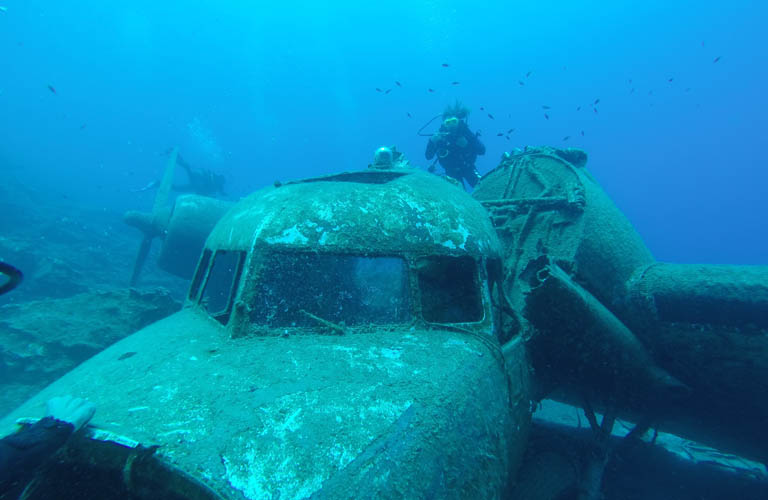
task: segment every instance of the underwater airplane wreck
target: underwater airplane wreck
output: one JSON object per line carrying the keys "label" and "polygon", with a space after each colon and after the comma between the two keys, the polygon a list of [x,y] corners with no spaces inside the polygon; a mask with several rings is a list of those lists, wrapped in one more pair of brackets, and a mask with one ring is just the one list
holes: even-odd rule
{"label": "underwater airplane wreck", "polygon": [[543,147],[505,155],[498,167],[484,176],[471,195],[448,180],[400,163],[382,149],[368,169],[282,183],[258,191],[233,205],[190,194],[166,207],[170,176],[166,175],[151,214],[128,213],[125,219],[145,233],[133,279],[135,283],[154,237],[162,239],[161,267],[192,279],[184,309],[118,342],[68,373],[0,421],[1,431],[7,434],[36,416],[50,397],[67,394],[92,400],[99,408],[87,432],[72,438],[54,465],[45,468],[27,489],[26,499],[100,494],[99,498],[284,499],[292,498],[499,498],[526,478],[518,472],[528,440],[533,406],[545,396],[636,422],[638,432],[660,428],[763,463],[768,462],[768,386],[768,267],[685,265],[656,262],[631,225],[587,171],[584,151]]}

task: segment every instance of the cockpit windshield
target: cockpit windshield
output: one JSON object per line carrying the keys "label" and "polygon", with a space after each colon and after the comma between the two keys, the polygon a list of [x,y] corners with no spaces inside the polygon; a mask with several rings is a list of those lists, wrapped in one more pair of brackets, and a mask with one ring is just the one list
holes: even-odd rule
{"label": "cockpit windshield", "polygon": [[343,255],[308,253],[274,253],[269,256],[257,283],[251,308],[250,319],[253,324],[268,327],[316,327],[318,319],[349,326],[371,324],[389,324],[404,323],[410,320],[407,265],[404,259],[397,257],[366,257]]}

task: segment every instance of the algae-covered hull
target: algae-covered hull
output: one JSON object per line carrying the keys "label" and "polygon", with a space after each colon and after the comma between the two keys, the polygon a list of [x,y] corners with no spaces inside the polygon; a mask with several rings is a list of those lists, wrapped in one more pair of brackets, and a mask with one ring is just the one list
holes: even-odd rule
{"label": "algae-covered hull", "polygon": [[[524,447],[528,423],[527,381],[522,346],[507,353],[507,369],[489,345],[469,335],[447,331],[369,331],[338,336],[316,335],[228,338],[217,323],[194,309],[186,309],[119,342],[48,387],[1,422],[3,432],[12,431],[17,418],[40,415],[45,400],[54,395],[69,394],[90,399],[99,407],[92,426],[149,446],[158,445],[153,457],[193,480],[172,485],[181,496],[204,498],[328,498],[383,497],[418,498],[432,495],[443,498],[498,498]],[[137,495],[152,477],[134,477],[122,486]],[[127,453],[115,443],[114,456],[126,455],[122,468],[142,452]],[[508,385],[507,370],[517,373],[517,381]],[[88,449],[88,437],[78,437],[80,447]],[[41,485],[37,499],[51,493]]]}

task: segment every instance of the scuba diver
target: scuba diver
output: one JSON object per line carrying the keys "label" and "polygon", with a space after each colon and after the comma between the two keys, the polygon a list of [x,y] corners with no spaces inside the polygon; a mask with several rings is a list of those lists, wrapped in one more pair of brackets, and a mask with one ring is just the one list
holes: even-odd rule
{"label": "scuba diver", "polygon": [[24,427],[19,431],[0,440],[0,499],[11,498],[19,498],[27,484],[32,480],[37,469],[65,444],[69,437],[87,424],[95,413],[95,405],[86,400],[69,396],[55,397],[47,401],[45,416],[34,424]]}
{"label": "scuba diver", "polygon": [[[173,185],[172,189],[177,192],[192,193],[199,195],[213,197],[217,195],[226,196],[224,190],[224,186],[226,179],[224,175],[215,173],[208,169],[195,169],[179,155],[177,158],[176,163],[186,171],[189,183],[181,185]],[[156,180],[146,186],[132,192],[142,192],[159,187],[160,181]]]}
{"label": "scuba diver", "polygon": [[[35,423],[26,427],[15,433],[0,439],[0,499],[9,498],[17,498],[25,486],[32,478],[37,468],[63,446],[69,437],[89,422],[95,411],[95,405],[85,400],[68,396],[51,398],[47,403],[45,416]],[[7,276],[7,280],[0,288],[0,295],[9,292],[17,286],[23,278],[22,272],[7,263],[0,261],[0,274]]]}
{"label": "scuba diver", "polygon": [[[438,131],[430,137],[425,154],[427,160],[431,160],[436,155],[436,159],[444,169],[446,174],[460,182],[466,181],[473,188],[481,177],[475,167],[476,156],[485,154],[486,149],[478,137],[479,133],[473,133],[466,124],[469,110],[458,101],[453,105],[446,108],[442,115],[443,121]],[[434,162],[429,170],[434,172]]]}
{"label": "scuba diver", "polygon": [[413,168],[403,153],[399,152],[395,146],[388,147],[386,146],[382,146],[375,151],[373,163],[369,164],[367,168],[382,170],[386,170],[406,168]]}

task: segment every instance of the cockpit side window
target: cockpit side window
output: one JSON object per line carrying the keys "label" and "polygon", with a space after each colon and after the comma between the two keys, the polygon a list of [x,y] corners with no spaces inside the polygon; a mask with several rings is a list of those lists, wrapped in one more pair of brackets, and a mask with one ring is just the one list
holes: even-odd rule
{"label": "cockpit side window", "polygon": [[234,297],[238,287],[246,252],[219,250],[214,253],[213,263],[208,274],[201,296],[200,302],[204,309],[215,319],[219,321],[222,325],[226,325],[231,314]]}
{"label": "cockpit side window", "polygon": [[432,256],[420,259],[416,263],[416,267],[421,298],[421,305],[422,315],[425,321],[436,323],[466,323],[482,321],[484,314],[480,284],[475,260],[469,257]]}

